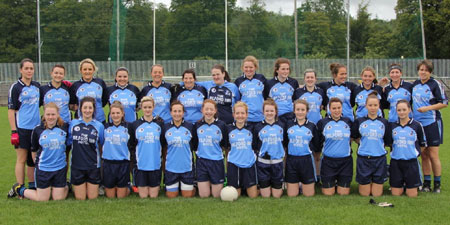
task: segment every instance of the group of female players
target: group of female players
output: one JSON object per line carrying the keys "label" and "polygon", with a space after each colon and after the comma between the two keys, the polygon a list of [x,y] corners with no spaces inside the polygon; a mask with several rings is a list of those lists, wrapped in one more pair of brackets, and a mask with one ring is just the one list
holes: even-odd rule
{"label": "group of female players", "polygon": [[[290,60],[282,58],[276,60],[272,79],[267,80],[264,75],[256,73],[258,62],[254,56],[247,56],[242,63],[243,74],[232,83],[223,66],[217,64],[211,69],[212,81],[197,81],[195,71],[190,69],[183,72],[181,84],[171,85],[163,80],[164,68],[160,65],[153,65],[150,72],[153,79],[140,90],[129,82],[129,70],[121,66],[116,70],[115,85],[108,87],[102,79],[93,76],[98,69],[91,59],[81,61],[79,68],[82,78],[72,84],[64,80],[65,68],[56,64],[51,71],[51,82],[42,86],[33,80],[34,66],[30,59],[24,59],[20,64],[21,78],[11,86],[8,102],[8,117],[12,131],[11,142],[16,147],[17,159],[15,169],[16,181],[8,195],[35,200],[64,199],[68,194],[67,173],[70,160],[70,181],[76,199],[97,199],[100,184],[104,186],[107,198],[124,198],[130,193],[130,174],[141,198],[158,197],[163,171],[166,196],[170,198],[178,196],[191,197],[198,193],[200,197],[218,196],[225,183],[236,188],[240,194],[242,189],[251,197],[282,197],[285,182],[288,196],[298,196],[300,189],[305,196],[315,195],[315,182],[321,182],[322,193],[326,195],[349,195],[353,174],[352,141],[358,143],[356,180],[359,184],[359,193],[364,196],[380,196],[383,192],[383,184],[387,179],[388,170],[385,147],[391,147],[389,178],[392,195],[401,195],[405,189],[408,196],[416,196],[419,186],[424,191],[431,191],[431,171],[434,175],[434,192],[440,192],[441,169],[438,152],[442,139],[442,120],[439,110],[447,106],[448,101],[441,84],[430,76],[434,66],[426,59],[417,65],[419,79],[411,84],[402,79],[402,67],[393,63],[389,68],[390,81],[384,77],[377,83],[374,69],[368,66],[362,70],[360,86],[347,81],[347,70],[344,65],[335,63],[330,65],[332,81],[316,84],[316,72],[311,69],[305,70],[303,87],[290,76]],[[423,184],[418,156],[422,156],[422,168],[425,176]],[[27,164],[28,188],[24,185],[25,163]],[[389,120],[384,119],[383,109],[389,109]],[[109,115],[105,116],[103,107],[109,103]],[[137,110],[142,110],[143,117],[137,118]],[[42,117],[38,114],[40,105],[44,110]],[[326,110],[325,117],[321,116],[321,110]],[[70,110],[75,111],[73,119]]]}

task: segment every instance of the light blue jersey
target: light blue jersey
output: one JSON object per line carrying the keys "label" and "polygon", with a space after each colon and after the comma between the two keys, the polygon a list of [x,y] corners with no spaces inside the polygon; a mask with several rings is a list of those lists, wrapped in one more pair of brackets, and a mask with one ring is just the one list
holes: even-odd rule
{"label": "light blue jersey", "polygon": [[130,152],[128,148],[128,144],[130,139],[130,136],[127,123],[122,123],[117,126],[112,123],[106,125],[104,134],[105,138],[105,142],[104,142],[102,154],[102,158],[108,160],[118,160],[116,161],[125,160],[130,160]]}
{"label": "light blue jersey", "polygon": [[252,146],[253,142],[253,135],[251,126],[248,125],[240,129],[233,124],[228,126],[227,129],[228,133],[229,143],[231,147],[227,158],[229,162],[241,168],[249,168],[253,166],[256,160],[256,156]]}
{"label": "light blue jersey", "polygon": [[268,124],[265,120],[255,125],[254,132],[255,137],[256,135],[255,142],[255,149],[259,149],[258,157],[271,160],[279,159],[283,159],[285,154],[284,147],[285,138],[284,129],[284,125],[282,122],[278,121],[272,124]]}
{"label": "light blue jersey", "polygon": [[[373,92],[377,92],[377,96],[380,101],[380,108],[381,108],[381,103],[382,99],[381,94],[382,96],[382,89],[380,86],[373,84],[372,85],[370,89],[366,89],[362,84],[358,86],[357,86],[352,93],[352,98],[356,100],[354,100],[357,107],[356,110],[356,118],[360,118],[364,117],[368,115],[368,111],[366,107],[366,101],[369,94]],[[383,115],[382,111],[379,108],[378,112],[378,116],[382,117]]]}
{"label": "light blue jersey", "polygon": [[161,117],[164,121],[166,123],[171,121],[170,108],[170,103],[172,96],[172,85],[169,83],[163,81],[160,86],[156,87],[152,85],[152,82],[149,82],[147,86],[144,87],[141,92],[141,98],[145,96],[149,96],[153,98],[155,103],[153,114],[155,117],[157,116]]}
{"label": "light blue jersey", "polygon": [[27,86],[20,78],[17,82],[13,83],[9,91],[8,102],[8,109],[12,109],[16,111],[15,115],[16,117],[16,124],[18,128],[24,129],[31,130],[40,124],[39,107],[40,92],[39,87],[39,83],[33,81]]}
{"label": "light blue jersey", "polygon": [[70,123],[71,119],[71,114],[69,110],[69,103],[70,99],[69,88],[63,83],[60,84],[62,85],[58,88],[54,87],[50,81],[48,84],[40,87],[40,97],[41,95],[40,105],[45,105],[51,102],[55,103],[59,108],[60,116],[66,123]]}
{"label": "light blue jersey", "polygon": [[[383,97],[384,101],[387,105],[387,107],[384,107],[389,109],[389,114],[388,121],[391,122],[396,122],[398,119],[398,115],[396,111],[396,106],[398,101],[402,99],[411,102],[412,84],[403,80],[402,79],[398,88],[394,88],[392,82],[386,87],[384,88]],[[412,117],[412,113],[411,112],[410,117]]]}
{"label": "light blue jersey", "polygon": [[392,134],[392,138],[393,142],[392,144],[391,159],[402,160],[408,160],[417,158],[420,154],[421,150],[421,147],[425,147],[427,146],[422,125],[418,122],[413,119],[411,119],[406,126],[402,126],[397,122],[395,123],[391,123]]}
{"label": "light blue jersey", "polygon": [[36,161],[36,168],[43,171],[49,171],[47,172],[57,171],[66,167],[67,166],[66,159],[66,153],[67,131],[67,123],[60,127],[56,126],[50,129],[41,124],[33,129],[31,140],[31,151],[37,152]]}
{"label": "light blue jersey", "polygon": [[[129,122],[130,123],[134,122],[137,118],[137,116],[136,109],[138,105],[138,101],[139,91],[137,87],[133,85],[129,84],[128,84],[124,87],[120,87],[117,83],[113,86],[107,87],[107,91],[108,101],[110,105],[115,101],[117,101],[121,102],[124,108],[125,117],[125,121]],[[110,119],[109,117],[109,121],[113,121]]]}
{"label": "light blue jersey", "polygon": [[316,124],[321,118],[322,120],[321,110],[324,103],[325,94],[321,88],[315,86],[313,91],[309,92],[306,87],[305,85],[303,88],[300,88],[295,91],[293,97],[293,101],[297,100],[298,99],[302,99],[307,101],[309,105],[309,110],[307,115],[308,121],[310,121]]}
{"label": "light blue jersey", "polygon": [[329,116],[320,120],[317,125],[320,138],[320,143],[323,144],[323,149],[322,151],[324,156],[332,158],[342,158],[347,157],[351,155],[351,147],[350,143],[351,133],[351,128],[352,122],[347,117],[342,117],[336,121]]}
{"label": "light blue jersey", "polygon": [[[70,89],[71,95],[71,99],[70,104],[79,104],[84,97],[89,96],[95,98],[95,119],[100,122],[105,122],[105,114],[103,108],[107,103],[106,84],[102,79],[98,78],[94,78],[89,82],[87,82],[82,79],[78,81],[74,82]],[[81,114],[79,110],[78,111],[79,118]]]}
{"label": "light blue jersey", "polygon": [[191,123],[183,121],[181,125],[178,127],[172,122],[165,124],[163,129],[163,133],[164,137],[163,144],[167,145],[166,170],[173,173],[184,173],[192,171],[193,167],[192,150],[194,147],[193,142],[195,138],[193,130],[193,126]]}
{"label": "light blue jersey", "polygon": [[194,131],[196,132],[198,141],[198,145],[196,153],[197,157],[212,160],[221,160],[225,157],[223,157],[222,147],[225,147],[227,144],[227,139],[228,135],[226,131],[226,127],[225,123],[217,119],[213,123],[209,124],[204,121],[197,122],[194,126]]}
{"label": "light blue jersey", "polygon": [[238,88],[241,95],[241,100],[248,105],[248,122],[261,122],[264,118],[262,110],[263,103],[264,99],[263,95],[264,87],[266,82],[266,78],[261,74],[255,74],[252,79],[249,79],[244,75],[236,79],[235,83]]}
{"label": "light blue jersey", "polygon": [[359,118],[353,123],[352,128],[352,134],[354,139],[360,138],[360,144],[358,150],[358,155],[363,156],[370,156],[374,157],[383,156],[386,154],[385,146],[390,142],[390,128],[387,121],[384,118],[378,117],[375,119],[371,119],[367,117],[362,117],[364,118]]}
{"label": "light blue jersey", "polygon": [[194,123],[200,120],[203,116],[201,112],[202,105],[204,100],[207,96],[206,90],[203,87],[195,85],[191,90],[187,89],[183,86],[180,91],[179,91],[175,94],[175,98],[183,104],[185,110],[184,117],[185,120],[191,123]]}
{"label": "light blue jersey", "polygon": [[288,155],[296,156],[300,156],[311,155],[312,151],[317,152],[321,150],[317,148],[320,146],[319,141],[319,136],[316,125],[308,120],[302,125],[299,125],[296,119],[292,120],[294,121],[290,121],[287,125],[287,134],[289,142],[288,145]]}
{"label": "light blue jersey", "polygon": [[353,108],[356,99],[352,98],[351,99],[352,93],[356,87],[355,83],[347,82],[339,85],[334,82],[334,80],[331,81],[319,83],[318,86],[323,89],[326,94],[326,100],[323,105],[327,105],[327,111],[329,115],[330,113],[328,107],[328,102],[330,99],[335,97],[340,99],[343,103],[342,108],[343,112],[343,116],[350,119],[352,121],[354,121]]}
{"label": "light blue jersey", "polygon": [[278,76],[266,82],[264,93],[264,99],[271,98],[277,103],[278,109],[278,116],[284,115],[284,114],[293,112],[293,106],[292,97],[295,91],[299,86],[298,81],[293,78],[288,78],[283,82],[279,82]]}
{"label": "light blue jersey", "polygon": [[441,103],[448,105],[448,99],[443,88],[442,84],[437,81],[431,77],[427,82],[423,83],[420,80],[416,80],[413,84],[412,98],[413,102],[413,118],[419,122],[424,126],[427,126],[437,121],[441,116],[439,110],[431,110],[422,113],[418,111],[419,108]]}

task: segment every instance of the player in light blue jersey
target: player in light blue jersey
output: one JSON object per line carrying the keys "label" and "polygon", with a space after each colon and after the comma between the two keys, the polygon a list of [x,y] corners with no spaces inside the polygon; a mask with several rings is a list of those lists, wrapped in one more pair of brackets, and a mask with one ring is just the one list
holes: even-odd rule
{"label": "player in light blue jersey", "polygon": [[304,81],[305,83],[303,87],[299,88],[295,91],[293,96],[292,101],[299,99],[303,99],[309,103],[309,108],[307,117],[308,121],[312,122],[316,124],[322,118],[321,111],[324,107],[324,103],[326,98],[324,91],[320,87],[316,86],[317,79],[315,70],[311,69],[306,69],[304,73]]}
{"label": "player in light blue jersey", "polygon": [[182,76],[183,86],[179,88],[174,95],[174,100],[180,101],[183,105],[186,111],[184,115],[184,119],[188,122],[193,124],[198,121],[202,118],[201,108],[204,100],[207,96],[207,93],[205,88],[201,86],[196,84],[196,76],[195,71],[191,69],[188,69],[183,72]]}
{"label": "player in light blue jersey", "polygon": [[51,102],[53,102],[59,107],[60,111],[60,116],[66,123],[70,123],[71,119],[71,114],[69,108],[70,94],[69,87],[63,82],[65,74],[65,67],[57,63],[52,69],[50,74],[52,79],[48,84],[40,87],[40,105],[45,105]]}
{"label": "player in light blue jersey", "polygon": [[[356,106],[356,118],[359,118],[367,116],[367,109],[365,106],[366,100],[368,95],[374,91],[376,91],[378,97],[382,102],[382,96],[383,92],[382,87],[376,84],[377,83],[376,78],[376,72],[372,67],[368,66],[363,69],[361,73],[361,77],[362,83],[353,90],[351,98],[354,99]],[[380,106],[378,113],[378,116],[383,117],[384,113],[383,115],[382,111]]]}
{"label": "player in light blue jersey", "polygon": [[264,118],[262,111],[262,107],[264,99],[263,93],[266,82],[266,78],[261,74],[257,74],[256,71],[258,68],[258,60],[253,56],[247,56],[244,60],[241,68],[243,72],[242,76],[238,77],[235,81],[235,83],[239,90],[241,96],[240,100],[248,105],[249,111],[248,122],[253,123],[261,122]]}
{"label": "player in light blue jersey", "polygon": [[342,116],[342,101],[338,98],[331,98],[328,106],[331,113],[328,117],[320,120],[317,125],[318,130],[320,137],[320,144],[323,145],[323,156],[321,166],[322,193],[325,195],[335,195],[337,185],[337,193],[340,195],[348,195],[350,192],[350,186],[353,174],[353,161],[351,153],[351,130],[352,122],[346,117]]}
{"label": "player in light blue jersey", "polygon": [[192,124],[183,120],[185,110],[182,103],[176,100],[171,103],[170,110],[172,121],[164,125],[163,130],[163,139],[161,143],[165,146],[167,146],[167,152],[165,155],[165,166],[164,181],[166,188],[166,196],[169,198],[173,198],[178,196],[180,190],[183,197],[191,197],[195,196],[194,181],[195,178],[193,164],[193,155],[192,151],[196,148],[196,134],[194,131]]}
{"label": "player in light blue jersey", "polygon": [[442,84],[431,76],[433,69],[432,61],[424,60],[417,65],[417,70],[420,78],[414,82],[412,90],[413,114],[413,118],[422,124],[424,129],[427,143],[427,146],[422,153],[422,162],[424,178],[424,185],[422,190],[426,192],[431,191],[431,172],[433,172],[434,178],[434,186],[433,191],[436,193],[440,193],[441,174],[441,163],[439,157],[439,145],[443,143],[443,125],[440,110],[448,106],[448,100]]}
{"label": "player in light blue jersey", "polygon": [[418,187],[422,186],[420,164],[418,158],[421,154],[427,145],[427,143],[423,128],[421,124],[415,120],[408,117],[411,112],[411,107],[409,101],[402,99],[397,102],[397,107],[398,121],[390,124],[392,134],[391,153],[391,158],[389,170],[390,175],[389,179],[392,195],[399,196],[403,194],[405,187],[406,189],[406,195],[409,197],[416,197],[418,194]]}

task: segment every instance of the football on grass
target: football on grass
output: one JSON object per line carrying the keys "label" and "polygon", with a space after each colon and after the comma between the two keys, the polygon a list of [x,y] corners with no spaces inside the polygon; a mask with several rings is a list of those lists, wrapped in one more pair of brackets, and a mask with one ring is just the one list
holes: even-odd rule
{"label": "football on grass", "polygon": [[237,191],[234,187],[229,186],[222,188],[220,195],[222,201],[232,201],[237,200],[238,196],[238,192]]}

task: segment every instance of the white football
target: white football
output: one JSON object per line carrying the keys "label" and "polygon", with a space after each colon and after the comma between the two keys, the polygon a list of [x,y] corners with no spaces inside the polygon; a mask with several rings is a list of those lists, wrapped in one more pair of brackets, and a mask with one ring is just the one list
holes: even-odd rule
{"label": "white football", "polygon": [[238,196],[238,192],[237,191],[234,187],[230,186],[225,186],[221,191],[220,196],[222,201],[232,201],[237,200]]}

